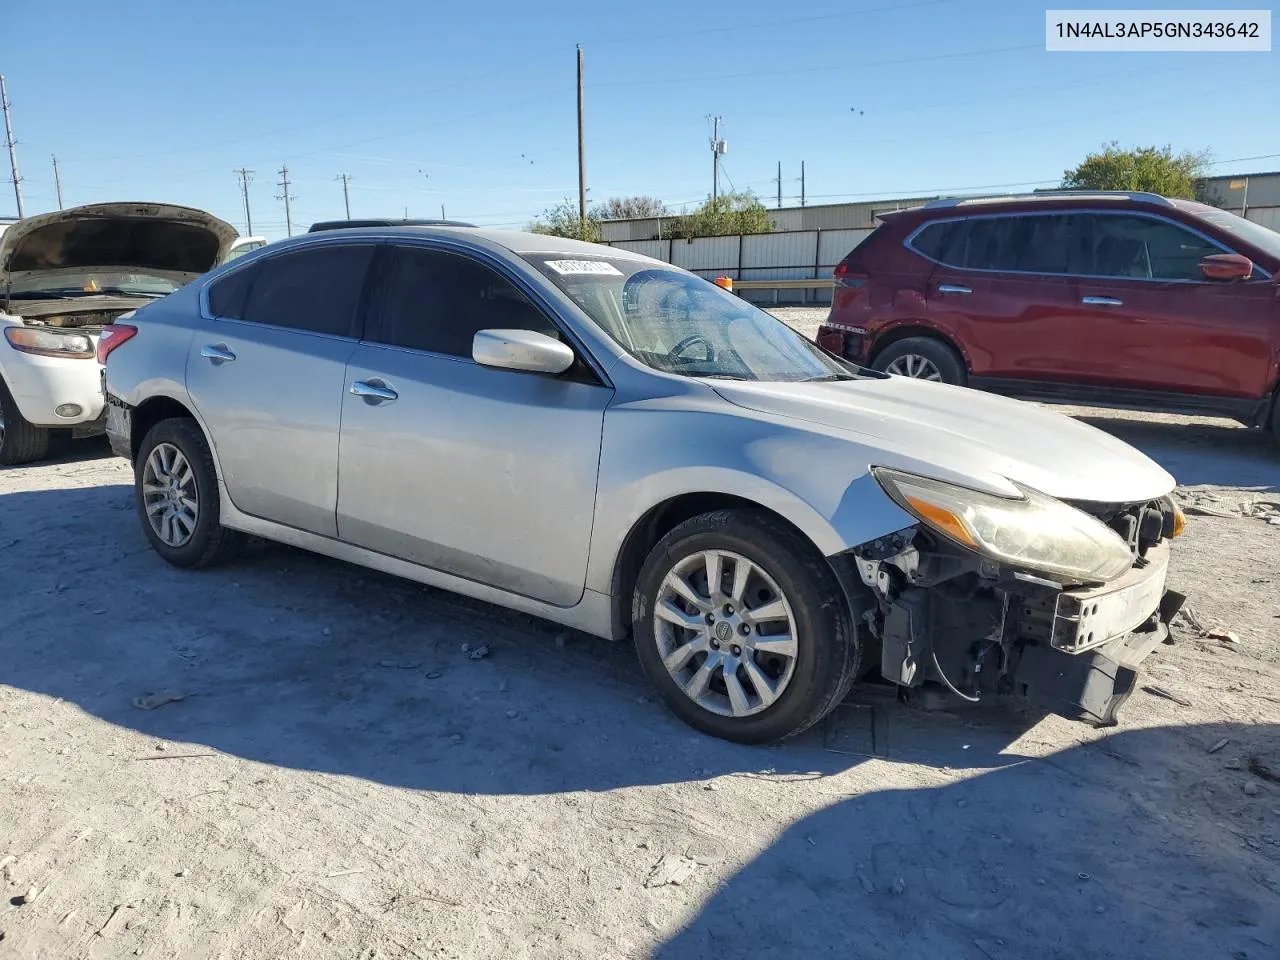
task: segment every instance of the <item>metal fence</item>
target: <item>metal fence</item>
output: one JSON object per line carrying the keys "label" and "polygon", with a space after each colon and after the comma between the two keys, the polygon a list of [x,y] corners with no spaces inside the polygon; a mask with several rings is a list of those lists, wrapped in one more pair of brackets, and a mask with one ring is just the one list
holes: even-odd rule
{"label": "metal fence", "polygon": [[[829,278],[838,263],[873,230],[866,228],[802,231],[680,239],[616,241],[610,245],[668,262],[708,278],[727,276],[735,280],[792,280]],[[829,303],[830,292],[819,290],[795,290],[784,292],[788,300],[804,303]]]}

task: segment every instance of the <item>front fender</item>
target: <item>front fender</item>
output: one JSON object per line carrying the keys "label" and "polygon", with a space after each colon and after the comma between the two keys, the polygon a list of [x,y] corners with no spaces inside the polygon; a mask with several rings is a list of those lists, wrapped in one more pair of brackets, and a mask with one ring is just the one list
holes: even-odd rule
{"label": "front fender", "polygon": [[[606,413],[591,556],[587,574],[587,588],[610,594],[614,568],[629,531],[655,506],[685,494],[726,494],[753,502],[782,516],[802,532],[824,555],[831,556],[916,523],[884,493],[871,475],[866,447],[734,410],[661,409],[659,405],[645,403],[612,408]],[[698,437],[706,441],[694,444],[677,440],[682,437]]]}

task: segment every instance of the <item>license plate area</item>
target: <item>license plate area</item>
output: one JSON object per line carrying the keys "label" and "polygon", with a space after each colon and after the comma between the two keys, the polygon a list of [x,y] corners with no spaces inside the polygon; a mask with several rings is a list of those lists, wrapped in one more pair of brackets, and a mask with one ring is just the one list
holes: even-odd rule
{"label": "license plate area", "polygon": [[1065,591],[1059,594],[1055,609],[1051,646],[1067,653],[1078,653],[1101,645],[1131,632],[1157,612],[1165,590],[1169,556],[1167,543],[1148,550],[1146,567],[1132,570],[1117,582],[1092,589]]}

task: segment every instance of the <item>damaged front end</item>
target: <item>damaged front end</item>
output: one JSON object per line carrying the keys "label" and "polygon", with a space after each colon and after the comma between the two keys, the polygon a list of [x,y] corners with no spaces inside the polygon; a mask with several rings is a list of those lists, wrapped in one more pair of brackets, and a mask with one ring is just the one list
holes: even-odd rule
{"label": "damaged front end", "polygon": [[[945,516],[923,501],[886,486],[893,496],[921,517],[921,523],[860,546],[846,556],[865,588],[862,621],[874,641],[867,653],[873,666],[878,647],[879,673],[905,690],[936,682],[963,699],[975,702],[998,695],[1015,695],[1056,714],[1102,726],[1114,725],[1117,711],[1135,687],[1138,666],[1168,635],[1168,624],[1185,599],[1165,586],[1172,538],[1179,534],[1185,519],[1169,497],[1137,504],[1056,504],[1084,515],[1116,535],[1128,552],[1127,569],[1120,571],[1114,544],[1103,544],[1112,554],[1108,570],[1116,574],[1100,582],[1032,569],[993,558],[980,522],[959,510]],[[1019,538],[996,526],[987,528],[1015,543]],[[1052,530],[1036,529],[1037,536],[1052,536]]]}

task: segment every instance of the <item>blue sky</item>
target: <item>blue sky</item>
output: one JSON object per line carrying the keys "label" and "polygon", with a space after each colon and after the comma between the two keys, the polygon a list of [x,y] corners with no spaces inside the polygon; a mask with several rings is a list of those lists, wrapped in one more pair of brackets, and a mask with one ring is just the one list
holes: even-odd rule
{"label": "blue sky", "polygon": [[[96,0],[7,0],[0,68],[8,81],[28,215],[55,207],[51,154],[59,156],[66,204],[119,199],[160,200],[201,206],[245,228],[235,167],[255,170],[250,196],[256,234],[285,234],[277,170],[289,166],[295,225],[343,215],[340,173],[351,174],[352,216],[439,215],[516,227],[577,189],[574,44],[582,43],[586,63],[587,177],[592,199],[640,193],[659,196],[675,207],[700,202],[710,191],[709,113],[723,116],[725,182],[774,201],[776,164],[782,160],[784,204],[795,202],[802,159],[811,203],[1052,182],[1105,140],[1212,150],[1218,165],[1226,173],[1280,169],[1280,53],[1216,54],[1046,53],[1043,5],[1017,0],[818,0],[801,6],[744,0],[731,6],[652,0],[640,4],[456,3],[383,0],[325,4],[288,0],[207,4],[120,0],[106,7]],[[0,187],[0,215],[12,214],[12,189]]]}

